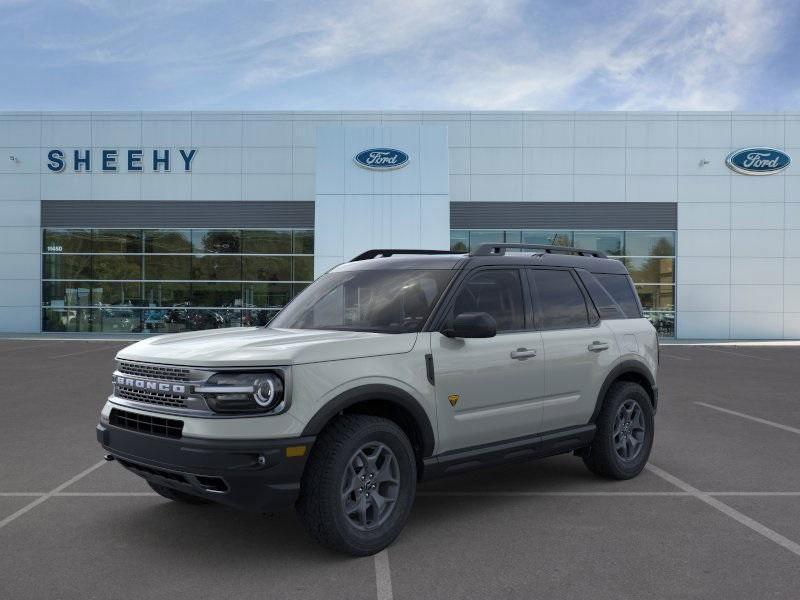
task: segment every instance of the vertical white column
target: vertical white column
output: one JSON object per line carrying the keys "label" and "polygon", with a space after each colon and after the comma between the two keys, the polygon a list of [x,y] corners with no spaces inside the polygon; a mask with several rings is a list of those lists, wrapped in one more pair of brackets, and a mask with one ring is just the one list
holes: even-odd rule
{"label": "vertical white column", "polygon": [[8,115],[0,116],[0,194],[0,332],[36,332],[40,330],[41,315],[40,287],[41,283],[40,222],[40,156],[41,121],[38,115]]}
{"label": "vertical white column", "polygon": [[[409,123],[371,126],[341,125],[323,126],[318,129],[316,150],[315,277],[369,248],[415,248],[446,249],[449,245],[449,177],[447,135],[446,126]],[[400,169],[385,171],[366,170],[352,159],[358,152],[373,147],[388,147],[401,150],[409,155],[409,162]]]}

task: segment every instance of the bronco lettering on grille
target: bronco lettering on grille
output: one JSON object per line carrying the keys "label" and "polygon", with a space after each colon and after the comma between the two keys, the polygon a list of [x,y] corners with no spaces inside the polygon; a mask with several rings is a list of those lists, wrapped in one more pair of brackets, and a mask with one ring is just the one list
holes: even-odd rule
{"label": "bronco lettering on grille", "polygon": [[143,390],[174,394],[187,394],[187,386],[182,384],[176,384],[166,383],[122,376],[115,376],[115,383],[121,386]]}

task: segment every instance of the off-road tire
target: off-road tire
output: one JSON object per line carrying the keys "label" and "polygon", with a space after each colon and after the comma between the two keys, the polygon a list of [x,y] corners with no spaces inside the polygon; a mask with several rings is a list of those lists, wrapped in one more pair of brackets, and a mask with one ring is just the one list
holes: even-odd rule
{"label": "off-road tire", "polygon": [[[377,553],[393,542],[402,530],[411,511],[416,491],[417,474],[415,454],[407,436],[395,422],[377,416],[352,414],[339,416],[320,433],[310,455],[301,482],[300,494],[296,506],[300,518],[312,538],[320,544],[336,551],[355,556],[367,556]],[[359,530],[347,514],[343,504],[343,480],[350,471],[351,461],[360,448],[370,444],[384,445],[394,455],[399,474],[399,484],[391,512],[387,514],[385,522],[378,524],[372,530]]]}
{"label": "off-road tire", "polygon": [[210,504],[210,500],[197,496],[185,493],[168,487],[153,483],[148,481],[148,485],[157,493],[167,499],[178,502],[197,505]]}
{"label": "off-road tire", "polygon": [[[607,393],[596,421],[597,430],[592,443],[583,456],[583,460],[588,469],[599,476],[620,480],[630,479],[638,475],[644,468],[648,460],[654,439],[654,422],[652,405],[648,393],[638,384],[631,382],[619,382],[612,385]],[[634,400],[641,412],[641,421],[644,426],[644,435],[640,449],[634,457],[626,460],[619,454],[615,445],[615,424],[622,405]]]}

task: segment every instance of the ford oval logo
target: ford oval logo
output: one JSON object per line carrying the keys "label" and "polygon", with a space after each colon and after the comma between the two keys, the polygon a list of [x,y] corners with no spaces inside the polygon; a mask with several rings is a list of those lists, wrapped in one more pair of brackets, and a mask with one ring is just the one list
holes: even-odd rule
{"label": "ford oval logo", "polygon": [[739,173],[750,175],[767,175],[779,172],[785,169],[790,165],[791,161],[790,157],[782,151],[776,149],[756,147],[754,148],[746,148],[735,151],[728,155],[726,159],[726,163],[729,168]]}
{"label": "ford oval logo", "polygon": [[364,168],[376,170],[388,170],[401,168],[407,164],[409,160],[408,154],[400,150],[389,148],[372,148],[361,151],[354,156],[354,161],[360,166]]}

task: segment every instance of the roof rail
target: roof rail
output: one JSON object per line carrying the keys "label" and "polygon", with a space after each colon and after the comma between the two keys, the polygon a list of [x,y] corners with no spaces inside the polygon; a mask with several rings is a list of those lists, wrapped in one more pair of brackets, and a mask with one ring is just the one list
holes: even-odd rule
{"label": "roof rail", "polygon": [[372,249],[364,252],[351,259],[351,262],[373,259],[379,257],[388,257],[394,255],[432,255],[455,254],[464,254],[448,250],[436,250],[414,249]]}
{"label": "roof rail", "polygon": [[606,254],[599,251],[569,247],[547,245],[516,243],[490,243],[486,244],[482,244],[476,249],[471,252],[469,256],[480,256],[505,255],[507,249],[540,250],[548,254],[570,254],[600,258],[608,258]]}

